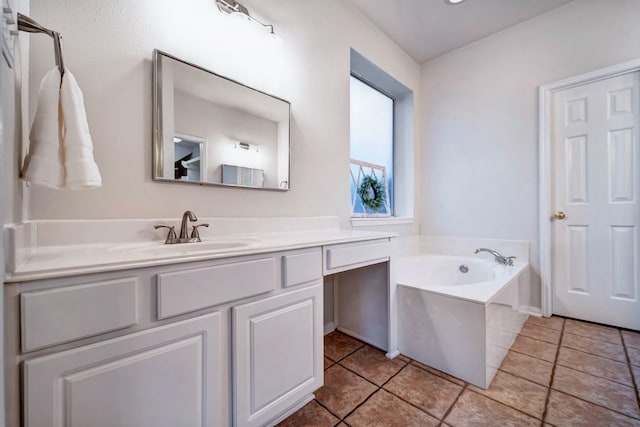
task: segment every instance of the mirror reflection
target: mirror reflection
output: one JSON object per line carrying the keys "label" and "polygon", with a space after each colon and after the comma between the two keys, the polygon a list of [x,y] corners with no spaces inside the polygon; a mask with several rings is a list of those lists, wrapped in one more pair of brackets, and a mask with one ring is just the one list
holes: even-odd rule
{"label": "mirror reflection", "polygon": [[261,92],[156,50],[154,54],[154,180],[165,180],[192,183],[237,186],[255,188],[285,190],[289,189],[289,132],[290,104],[278,98]]}

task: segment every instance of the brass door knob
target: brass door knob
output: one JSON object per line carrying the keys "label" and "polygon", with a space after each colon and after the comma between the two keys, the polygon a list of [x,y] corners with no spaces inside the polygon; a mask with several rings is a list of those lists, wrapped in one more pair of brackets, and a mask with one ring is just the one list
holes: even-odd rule
{"label": "brass door knob", "polygon": [[562,211],[555,211],[554,213],[554,217],[559,220],[561,220],[565,219],[566,216],[564,212]]}

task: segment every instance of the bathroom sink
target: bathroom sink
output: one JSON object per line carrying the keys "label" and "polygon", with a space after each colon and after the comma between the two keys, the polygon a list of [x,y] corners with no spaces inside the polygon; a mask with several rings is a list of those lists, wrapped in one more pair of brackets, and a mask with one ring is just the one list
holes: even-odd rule
{"label": "bathroom sink", "polygon": [[194,243],[172,244],[166,244],[158,242],[152,242],[124,245],[111,248],[112,251],[154,255],[164,255],[181,254],[186,255],[194,253],[215,252],[219,252],[248,246],[251,242],[242,240],[232,240],[228,241],[210,241]]}

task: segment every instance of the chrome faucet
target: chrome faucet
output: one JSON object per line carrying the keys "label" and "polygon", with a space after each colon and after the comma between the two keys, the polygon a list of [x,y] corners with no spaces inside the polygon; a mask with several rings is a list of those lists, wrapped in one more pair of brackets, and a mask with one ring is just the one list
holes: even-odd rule
{"label": "chrome faucet", "polygon": [[192,211],[188,210],[183,213],[181,224],[180,233],[177,237],[174,226],[160,225],[154,225],[154,229],[165,228],[169,229],[165,244],[191,243],[202,242],[198,231],[198,227],[209,227],[209,224],[198,224],[194,225],[190,237],[188,233],[188,221],[194,222],[198,220],[195,214]]}
{"label": "chrome faucet", "polygon": [[497,263],[509,266],[513,266],[514,262],[515,256],[511,256],[507,257],[503,256],[499,253],[497,251],[486,248],[479,248],[474,251],[475,255],[476,254],[480,252],[487,252],[491,254],[495,257],[495,260]]}

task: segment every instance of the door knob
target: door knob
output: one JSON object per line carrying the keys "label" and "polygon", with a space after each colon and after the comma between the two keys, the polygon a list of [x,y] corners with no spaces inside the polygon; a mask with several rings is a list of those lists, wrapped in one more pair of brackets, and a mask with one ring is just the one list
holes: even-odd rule
{"label": "door knob", "polygon": [[564,212],[562,211],[555,211],[554,213],[554,217],[559,220],[561,220],[565,219],[566,216]]}

